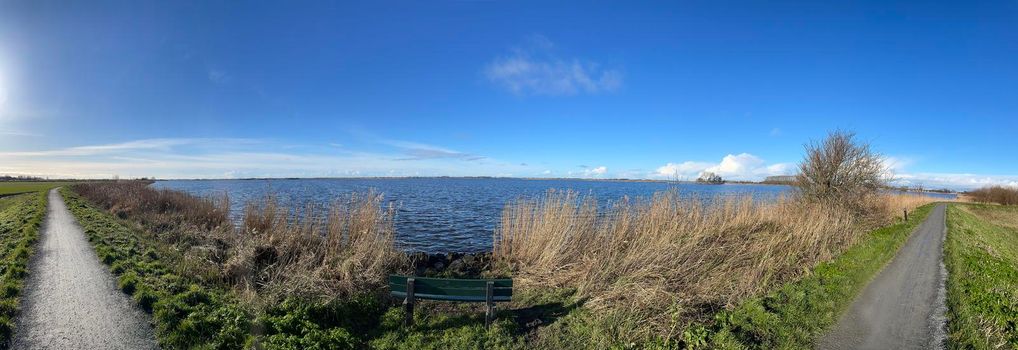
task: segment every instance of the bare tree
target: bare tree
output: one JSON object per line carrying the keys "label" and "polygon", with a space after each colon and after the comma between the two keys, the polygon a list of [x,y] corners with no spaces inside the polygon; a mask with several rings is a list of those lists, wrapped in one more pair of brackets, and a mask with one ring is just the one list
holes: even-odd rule
{"label": "bare tree", "polygon": [[805,146],[806,156],[800,165],[796,181],[803,197],[807,200],[817,201],[829,204],[846,206],[860,210],[866,197],[875,193],[885,186],[887,169],[880,155],[871,151],[869,145],[856,141],[854,133],[839,130],[830,133],[821,143],[813,142]]}

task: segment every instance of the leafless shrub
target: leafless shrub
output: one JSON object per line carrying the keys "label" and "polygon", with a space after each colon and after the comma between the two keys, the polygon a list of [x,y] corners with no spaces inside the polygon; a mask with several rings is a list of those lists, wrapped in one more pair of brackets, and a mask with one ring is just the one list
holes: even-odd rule
{"label": "leafless shrub", "polygon": [[872,151],[868,145],[857,141],[853,132],[836,131],[829,134],[823,142],[818,143],[814,142],[805,146],[806,156],[800,164],[796,183],[804,200],[826,205],[846,207],[860,211],[868,198],[874,195],[885,186],[887,170],[880,156]]}
{"label": "leafless shrub", "polygon": [[967,193],[975,201],[985,203],[995,203],[1003,205],[1018,205],[1018,188],[999,186],[988,186]]}

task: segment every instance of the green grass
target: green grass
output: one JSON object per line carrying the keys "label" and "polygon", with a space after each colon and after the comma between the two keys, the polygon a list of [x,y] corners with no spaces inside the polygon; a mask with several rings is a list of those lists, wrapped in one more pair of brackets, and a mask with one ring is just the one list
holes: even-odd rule
{"label": "green grass", "polygon": [[894,256],[917,226],[923,221],[934,205],[927,205],[917,209],[908,222],[896,224],[872,231],[859,243],[831,262],[821,264],[814,268],[809,276],[784,286],[763,296],[751,299],[730,311],[723,311],[715,315],[713,322],[688,327],[681,335],[680,346],[688,348],[749,349],[797,349],[812,348],[817,340],[834,324],[856,296]]}
{"label": "green grass", "polygon": [[1018,349],[1018,206],[955,204],[948,208],[948,236],[945,248],[945,263],[948,269],[948,346],[953,349]]}
{"label": "green grass", "polygon": [[19,310],[19,299],[28,270],[29,259],[34,250],[34,244],[37,240],[40,226],[46,211],[46,195],[44,191],[39,193],[0,198],[0,347],[5,348],[9,346],[10,338],[14,330],[14,318]]}
{"label": "green grass", "polygon": [[0,183],[0,196],[24,193],[33,192],[46,191],[53,188],[70,184],[73,182],[47,181],[42,181],[38,182],[30,181],[4,181]]}

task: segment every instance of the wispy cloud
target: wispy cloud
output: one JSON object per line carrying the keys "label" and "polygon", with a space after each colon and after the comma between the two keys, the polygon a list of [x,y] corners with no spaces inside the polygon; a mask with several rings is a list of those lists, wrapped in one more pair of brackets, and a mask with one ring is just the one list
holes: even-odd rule
{"label": "wispy cloud", "polygon": [[249,139],[205,138],[156,138],[130,141],[119,143],[79,146],[49,150],[12,152],[0,152],[0,156],[15,157],[66,157],[89,156],[108,155],[129,152],[152,151],[161,151],[166,152],[175,147],[184,146],[200,146],[222,148],[236,145],[257,143],[261,141]]}
{"label": "wispy cloud", "polygon": [[222,70],[218,69],[208,69],[207,76],[210,82],[217,84],[223,84],[227,83],[231,80],[231,76],[226,72]]}
{"label": "wispy cloud", "polygon": [[512,49],[510,54],[498,57],[484,67],[484,74],[493,83],[519,95],[574,95],[580,93],[594,94],[614,91],[621,87],[624,75],[618,69],[605,69],[595,62],[579,58],[561,58],[557,55],[554,43],[542,36],[534,36],[523,46]]}
{"label": "wispy cloud", "polygon": [[0,135],[10,136],[31,137],[36,137],[43,136],[40,134],[27,132],[19,130],[4,129],[0,129]]}
{"label": "wispy cloud", "polygon": [[401,141],[389,141],[396,152],[361,151],[342,148],[306,145],[293,147],[272,140],[256,139],[159,138],[108,144],[88,145],[33,151],[0,152],[0,174],[52,176],[87,178],[102,178],[117,175],[124,177],[195,178],[324,176],[377,176],[492,175],[514,173],[524,168],[515,163],[493,161],[484,157],[430,145]]}
{"label": "wispy cloud", "polygon": [[399,158],[398,160],[446,159],[458,159],[472,161],[485,159],[486,157],[478,155],[467,153],[457,151],[437,146],[407,141],[393,140],[381,140],[382,143],[401,149],[407,157]]}

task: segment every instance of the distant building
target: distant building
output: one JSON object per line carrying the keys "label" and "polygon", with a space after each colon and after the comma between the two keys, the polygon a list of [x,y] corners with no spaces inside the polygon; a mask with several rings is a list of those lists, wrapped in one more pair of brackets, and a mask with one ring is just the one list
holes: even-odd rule
{"label": "distant building", "polygon": [[768,176],[764,179],[764,183],[787,184],[796,183],[796,176],[792,175],[780,175],[778,176]]}

